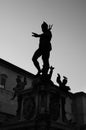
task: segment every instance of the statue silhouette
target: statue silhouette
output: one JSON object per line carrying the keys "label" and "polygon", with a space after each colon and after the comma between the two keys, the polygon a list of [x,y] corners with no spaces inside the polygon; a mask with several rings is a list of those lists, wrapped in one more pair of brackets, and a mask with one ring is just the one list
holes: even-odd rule
{"label": "statue silhouette", "polygon": [[58,72],[56,81],[59,85],[60,87],[62,85],[61,78],[60,74]]}
{"label": "statue silhouette", "polygon": [[63,76],[63,81],[62,82],[63,86],[66,86],[67,82],[68,82],[67,77]]}
{"label": "statue silhouette", "polygon": [[57,74],[57,77],[56,82],[60,85],[58,86],[62,89],[61,90],[65,91],[69,91],[71,89],[69,88],[71,87],[67,86],[66,85],[68,81],[67,77],[63,76],[63,80],[61,82],[61,78],[60,74]]}
{"label": "statue silhouette", "polygon": [[55,67],[51,66],[49,67],[50,71],[48,75],[49,79],[53,78],[52,77],[53,72],[54,68]]}
{"label": "statue silhouette", "polygon": [[17,108],[16,115],[18,119],[20,119],[21,109],[22,102],[22,98],[21,91],[23,91],[25,87],[26,83],[27,85],[26,77],[24,77],[23,81],[21,81],[21,77],[18,75],[16,79],[17,84],[15,88],[13,88],[14,92],[14,94],[11,100],[12,100],[16,99],[14,98],[17,97],[17,104],[18,102]]}
{"label": "statue silhouette", "polygon": [[[51,44],[52,32],[51,34],[52,25],[47,26],[49,25],[45,22],[43,22],[42,26],[41,24],[42,32],[44,33],[40,34],[35,34],[37,33],[32,32],[33,35],[32,36],[40,38],[39,45],[39,47],[34,54],[32,58],[32,60],[34,64],[38,71],[37,75],[41,75],[39,74],[42,73],[45,75],[48,73],[49,67],[49,62],[50,52],[52,49]],[[38,60],[38,59],[41,55],[42,57],[43,65],[43,69],[41,70]]]}
{"label": "statue silhouette", "polygon": [[17,84],[16,87],[13,88],[14,92],[14,94],[12,98],[10,99],[13,100],[14,100],[17,95],[18,97],[18,93],[22,91],[22,89],[23,91],[26,84],[27,84],[26,79],[26,77],[24,77],[24,81],[21,81],[21,77],[18,75],[16,79]]}

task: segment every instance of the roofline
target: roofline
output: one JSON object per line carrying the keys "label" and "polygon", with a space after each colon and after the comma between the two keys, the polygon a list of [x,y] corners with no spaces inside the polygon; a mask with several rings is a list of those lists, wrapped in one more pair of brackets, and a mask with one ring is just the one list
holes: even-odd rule
{"label": "roofline", "polygon": [[75,98],[77,96],[86,96],[86,93],[82,91],[80,92],[74,93]]}
{"label": "roofline", "polygon": [[34,78],[35,75],[17,66],[11,63],[0,58],[0,66],[3,66],[9,69],[18,73],[22,75],[27,76],[30,78]]}

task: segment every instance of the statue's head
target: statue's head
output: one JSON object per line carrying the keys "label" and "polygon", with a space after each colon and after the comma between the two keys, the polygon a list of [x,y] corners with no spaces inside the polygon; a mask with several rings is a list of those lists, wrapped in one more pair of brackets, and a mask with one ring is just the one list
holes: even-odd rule
{"label": "statue's head", "polygon": [[45,22],[43,22],[41,26],[43,32],[46,32],[48,29],[48,24]]}

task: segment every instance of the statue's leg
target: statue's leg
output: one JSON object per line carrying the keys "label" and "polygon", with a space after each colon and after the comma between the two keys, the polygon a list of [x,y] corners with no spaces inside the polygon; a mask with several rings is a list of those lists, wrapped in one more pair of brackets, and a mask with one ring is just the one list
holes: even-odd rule
{"label": "statue's leg", "polygon": [[49,66],[49,62],[50,52],[47,52],[43,53],[42,60],[43,58],[43,74],[47,75],[48,74]]}
{"label": "statue's leg", "polygon": [[39,74],[41,70],[40,68],[39,63],[37,60],[41,55],[41,51],[38,49],[34,54],[32,58],[32,60],[34,64],[38,71]]}

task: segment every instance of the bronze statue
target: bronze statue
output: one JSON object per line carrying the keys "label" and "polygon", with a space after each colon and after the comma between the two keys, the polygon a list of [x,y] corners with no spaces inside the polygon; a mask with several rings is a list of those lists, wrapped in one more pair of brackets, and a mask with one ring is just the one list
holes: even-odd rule
{"label": "bronze statue", "polygon": [[[45,75],[48,73],[49,67],[49,62],[50,52],[52,49],[51,44],[52,32],[51,34],[52,25],[47,26],[49,25],[45,22],[43,22],[42,26],[41,24],[42,32],[44,33],[40,34],[39,34],[32,32],[33,35],[32,36],[40,38],[39,45],[39,47],[34,54],[32,58],[32,60],[34,64],[38,71],[37,75],[41,75],[39,74],[42,73]],[[38,61],[37,61],[40,56],[42,56],[43,64],[43,69],[41,69]]]}
{"label": "bronze statue", "polygon": [[67,77],[63,76],[63,80],[61,82],[61,78],[60,74],[57,74],[57,78],[56,81],[59,85],[60,89],[64,91],[69,91],[70,89],[70,87],[66,85],[68,81]]}

